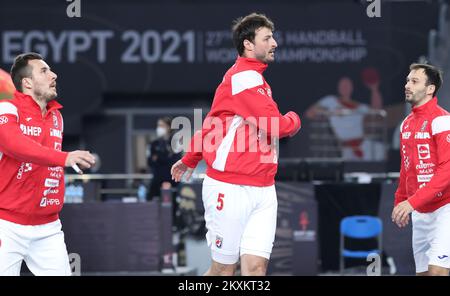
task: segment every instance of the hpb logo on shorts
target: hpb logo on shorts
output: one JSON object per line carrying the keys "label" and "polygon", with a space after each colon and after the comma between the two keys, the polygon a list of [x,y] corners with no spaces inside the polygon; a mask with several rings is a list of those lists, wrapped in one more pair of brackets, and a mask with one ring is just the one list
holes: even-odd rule
{"label": "hpb logo on shorts", "polygon": [[215,243],[217,248],[221,248],[222,246],[223,241],[223,237],[222,237],[218,235],[216,235],[216,238]]}

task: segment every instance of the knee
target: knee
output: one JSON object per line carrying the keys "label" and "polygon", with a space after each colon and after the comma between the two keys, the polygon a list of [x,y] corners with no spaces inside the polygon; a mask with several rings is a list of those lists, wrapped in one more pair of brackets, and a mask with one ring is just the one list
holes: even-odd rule
{"label": "knee", "polygon": [[449,271],[447,269],[443,268],[430,268],[428,272],[428,275],[431,276],[447,276],[449,275]]}
{"label": "knee", "polygon": [[204,275],[207,276],[233,276],[235,272],[236,267],[235,264],[222,264],[215,262],[213,262],[211,266],[208,270]]}
{"label": "knee", "polygon": [[243,275],[254,276],[262,276],[266,275],[267,268],[267,264],[264,262],[259,261],[257,262],[249,262],[247,265],[246,263],[245,272],[243,270]]}

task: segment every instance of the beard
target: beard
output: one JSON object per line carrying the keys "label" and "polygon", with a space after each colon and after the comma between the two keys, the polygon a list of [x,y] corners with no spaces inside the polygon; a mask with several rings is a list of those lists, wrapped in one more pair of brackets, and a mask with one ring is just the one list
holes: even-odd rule
{"label": "beard", "polygon": [[256,53],[255,56],[256,59],[266,64],[273,62],[274,62],[275,57],[274,54],[272,55],[269,53]]}
{"label": "beard", "polygon": [[41,101],[49,102],[53,100],[57,97],[57,94],[56,89],[54,92],[50,90],[44,91],[40,89],[36,89],[34,93],[36,98]]}
{"label": "beard", "polygon": [[424,90],[420,90],[408,96],[405,96],[405,101],[411,104],[412,105],[414,105],[423,100],[426,96],[426,89],[422,89]]}
{"label": "beard", "polygon": [[57,93],[55,92],[50,93],[50,92],[46,94],[45,94],[43,98],[46,102],[49,102],[55,99],[56,99],[57,95]]}

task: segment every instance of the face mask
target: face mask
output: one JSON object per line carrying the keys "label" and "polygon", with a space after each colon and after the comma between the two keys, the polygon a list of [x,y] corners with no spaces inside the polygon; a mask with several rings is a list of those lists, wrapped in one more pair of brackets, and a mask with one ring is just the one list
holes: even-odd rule
{"label": "face mask", "polygon": [[156,130],[156,134],[158,138],[163,137],[167,135],[167,129],[163,127],[157,127]]}

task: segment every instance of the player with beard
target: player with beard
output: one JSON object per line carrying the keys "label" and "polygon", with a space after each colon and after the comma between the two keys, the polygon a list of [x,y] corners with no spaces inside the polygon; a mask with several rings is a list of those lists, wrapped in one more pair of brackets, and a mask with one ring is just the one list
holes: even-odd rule
{"label": "player with beard", "polygon": [[59,217],[64,201],[64,167],[72,167],[80,173],[79,165],[83,168],[90,168],[96,161],[88,151],[61,152],[64,123],[59,109],[63,107],[55,100],[57,96],[56,83],[57,76],[38,53],[25,53],[16,57],[11,70],[11,77],[16,89],[13,99],[0,101],[0,269],[0,275],[20,275],[21,263],[25,261],[30,271],[35,275],[71,275],[69,260]]}
{"label": "player with beard", "polygon": [[277,214],[277,200],[274,177],[277,171],[278,156],[275,148],[277,139],[294,136],[301,128],[300,117],[293,111],[281,114],[272,96],[272,90],[262,75],[270,63],[274,61],[277,44],[273,36],[274,26],[273,22],[263,14],[252,13],[235,21],[233,27],[233,40],[239,56],[234,64],[226,73],[215,94],[211,109],[204,121],[202,130],[195,134],[191,143],[192,149],[180,160],[174,164],[171,170],[173,179],[178,182],[185,173],[188,179],[202,157],[207,165],[206,177],[203,182],[202,192],[207,232],[206,236],[212,257],[212,263],[205,275],[234,275],[239,259],[241,264],[241,275],[260,276],[265,275],[272,250],[275,237]]}
{"label": "player with beard", "polygon": [[450,233],[448,229],[450,222],[450,114],[438,105],[436,94],[442,83],[442,74],[440,70],[430,64],[412,64],[406,80],[405,91],[405,100],[412,105],[412,111],[403,122],[400,129],[401,167],[398,189],[395,194],[394,208],[392,214],[392,220],[400,227],[405,227],[409,222],[411,213],[413,239],[413,250],[417,275],[449,275],[450,261]]}

